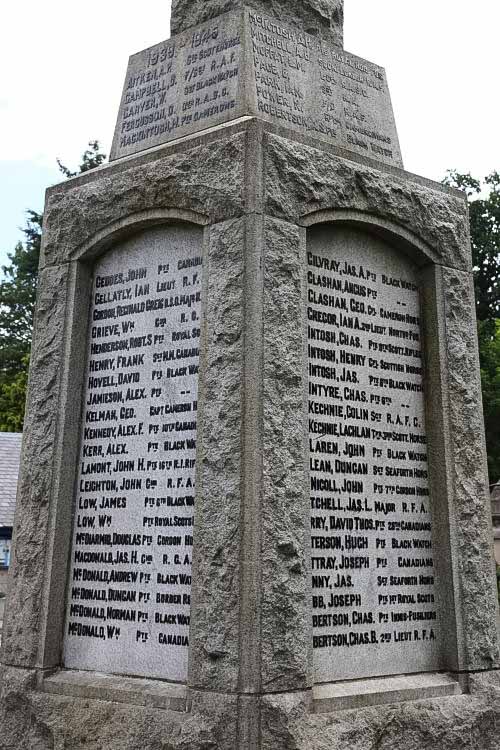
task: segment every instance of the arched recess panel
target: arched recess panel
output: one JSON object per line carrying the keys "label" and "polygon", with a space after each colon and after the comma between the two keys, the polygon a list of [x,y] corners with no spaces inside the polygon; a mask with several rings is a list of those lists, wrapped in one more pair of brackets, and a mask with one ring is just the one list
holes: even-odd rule
{"label": "arched recess panel", "polygon": [[448,629],[444,601],[440,595],[441,555],[434,553],[441,540],[433,521],[438,498],[432,496],[429,474],[429,448],[426,430],[425,350],[421,314],[421,252],[413,259],[383,239],[353,226],[325,224],[307,230],[307,326],[308,426],[310,470],[312,626],[314,682],[319,683],[396,674],[436,671],[446,668]]}
{"label": "arched recess panel", "polygon": [[201,298],[203,230],[197,226],[179,223],[146,229],[115,245],[95,261],[91,289],[86,365],[81,412],[80,454],[76,473],[73,532],[64,639],[64,667],[185,682],[187,676],[194,497]]}

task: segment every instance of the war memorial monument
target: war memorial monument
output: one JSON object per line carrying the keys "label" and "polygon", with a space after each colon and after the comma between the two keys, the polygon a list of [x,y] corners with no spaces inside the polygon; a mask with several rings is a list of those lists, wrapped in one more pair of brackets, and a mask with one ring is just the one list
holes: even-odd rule
{"label": "war memorial monument", "polygon": [[466,196],[404,171],[385,70],[342,49],[343,3],[338,0],[173,0],[171,39],[130,57],[109,164],[48,190],[17,512],[11,590],[4,630],[0,684],[0,750],[497,750],[500,745],[500,662]]}

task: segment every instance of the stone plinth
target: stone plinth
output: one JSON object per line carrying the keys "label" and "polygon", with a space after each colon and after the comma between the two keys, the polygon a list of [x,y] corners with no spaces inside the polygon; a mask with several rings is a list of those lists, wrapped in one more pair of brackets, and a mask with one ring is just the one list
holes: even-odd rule
{"label": "stone plinth", "polygon": [[[466,199],[454,190],[269,123],[246,118],[116,162],[48,190],[44,218],[44,234],[9,603],[4,624],[0,710],[1,750],[200,748],[229,749],[407,746],[413,750],[497,748],[500,690],[489,500],[487,493]],[[124,414],[115,424],[142,423],[151,439],[130,433],[123,440],[103,442],[99,436],[83,433],[92,392],[117,393],[118,382],[90,380],[112,376],[89,365],[116,356],[88,346],[111,343],[109,327],[132,321],[133,353],[149,345],[143,323],[162,336],[164,312],[152,310],[159,278],[197,287],[197,280],[182,271],[184,242],[201,249],[202,263],[200,320],[195,496],[189,638],[185,663],[167,681],[158,679],[154,658],[132,665],[131,642],[118,640],[114,656],[102,641],[103,669],[98,668],[99,652],[85,654],[68,624],[99,622],[100,612],[67,610],[79,597],[74,575],[75,551],[107,550],[107,540],[73,536],[92,514],[78,508],[94,495],[76,489],[89,473],[84,446],[125,444],[129,461],[156,453],[155,425],[169,421]],[[367,505],[353,486],[351,497],[313,490],[311,479],[335,474],[311,448],[310,400],[332,415],[336,403],[360,411],[325,418],[325,462],[332,450],[347,450],[363,475],[360,447],[370,447]],[[374,628],[350,614],[342,627],[312,619],[323,614],[313,576],[324,574],[336,538],[359,549],[350,553],[343,596],[361,597],[354,609],[377,622]],[[147,493],[127,496],[127,503],[140,502],[138,556],[117,561],[117,571],[146,571],[158,552],[148,526],[174,517],[174,510],[151,511],[146,498],[160,496],[150,485]],[[329,362],[318,377],[308,366],[317,361],[308,310],[339,317],[344,362]],[[403,348],[395,353],[374,348],[384,340],[355,331],[374,302],[373,326],[393,326]],[[377,412],[400,453],[403,434],[420,446],[417,457],[379,456],[380,440]],[[128,268],[154,275],[155,287],[146,295],[118,274],[115,260],[121,252]],[[357,632],[351,651],[312,648],[319,629],[326,635]],[[419,638],[385,653],[383,663],[373,658],[383,633],[416,632]],[[388,592],[378,578],[408,574],[405,561],[416,560],[427,581],[397,585]],[[134,402],[158,385],[138,361],[131,370]],[[401,466],[415,473],[382,474],[384,507],[371,507],[378,468]],[[322,260],[325,292],[337,302],[308,296],[317,288],[308,253]],[[404,507],[398,494],[385,487],[420,487],[423,508]],[[124,308],[132,301],[99,296],[130,287],[134,305],[150,299],[152,311]],[[99,534],[117,529],[126,507],[116,501]],[[357,274],[338,290],[337,265],[354,259]],[[364,518],[364,531],[330,533],[336,522]],[[121,620],[118,625],[128,633],[147,632],[161,648],[155,628]],[[390,594],[434,596],[414,603],[388,600]],[[153,617],[160,607],[114,604]],[[392,541],[417,540],[412,550],[393,552]],[[338,508],[312,512],[311,495]],[[108,558],[82,566],[99,572],[112,568]],[[411,383],[406,401],[389,379]],[[435,613],[436,640],[421,634]],[[334,390],[312,396],[309,384],[330,385]],[[84,585],[90,592],[107,589],[100,579]],[[319,328],[335,333],[335,320],[323,318]],[[356,601],[344,598],[332,611],[339,614]],[[163,373],[157,382],[165,389],[176,375]],[[407,356],[414,361],[412,372],[397,369]],[[387,663],[393,652],[399,677],[395,680]],[[419,523],[425,524],[405,534],[401,522]],[[313,531],[312,518],[328,517],[328,535],[321,520]],[[356,431],[335,439],[340,424]],[[134,536],[119,540],[129,555]],[[385,318],[380,309],[395,311],[404,318]],[[378,276],[362,280],[360,265]],[[157,481],[157,465],[143,477]],[[372,432],[369,440],[361,430],[366,421]],[[98,449],[91,461],[105,462]],[[409,284],[399,295],[397,281]],[[371,528],[365,519],[385,523]]]}

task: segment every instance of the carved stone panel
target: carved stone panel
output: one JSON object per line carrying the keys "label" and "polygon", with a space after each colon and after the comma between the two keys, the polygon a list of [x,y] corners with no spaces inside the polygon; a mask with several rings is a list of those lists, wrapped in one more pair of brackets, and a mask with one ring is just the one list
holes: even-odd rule
{"label": "carved stone panel", "polygon": [[75,509],[65,633],[64,663],[66,667],[185,681],[187,674],[194,511],[202,257],[202,232],[198,228],[177,226],[146,231],[107,252],[95,265],[88,333],[88,357],[81,417],[81,444],[75,491]]}
{"label": "carved stone panel", "polygon": [[307,254],[308,409],[311,519],[312,624],[315,681],[319,682],[433,670],[442,667],[441,645],[445,636],[440,609],[440,582],[434,558],[433,505],[439,500],[429,493],[423,369],[424,344],[422,340],[418,270],[408,259],[378,239],[351,229],[334,230],[326,228],[310,231]]}

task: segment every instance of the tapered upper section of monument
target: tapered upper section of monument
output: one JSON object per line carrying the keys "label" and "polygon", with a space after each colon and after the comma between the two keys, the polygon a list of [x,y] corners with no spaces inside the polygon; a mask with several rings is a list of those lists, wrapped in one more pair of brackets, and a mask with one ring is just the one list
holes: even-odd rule
{"label": "tapered upper section of monument", "polygon": [[343,47],[343,32],[344,0],[250,0],[246,2],[242,0],[173,0],[171,15],[171,34],[175,35],[191,27],[205,22],[221,14],[245,5],[265,14],[293,27],[328,40],[338,46]]}

